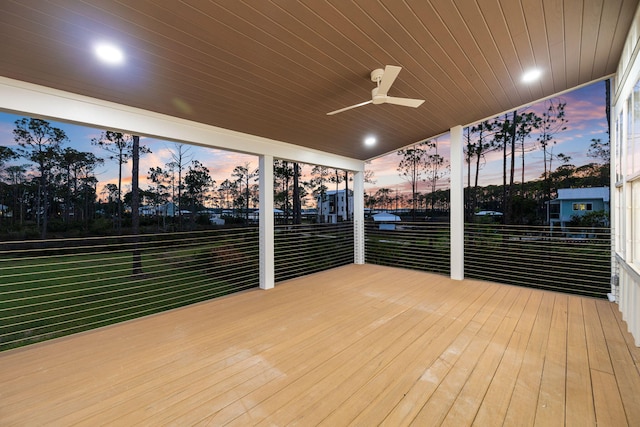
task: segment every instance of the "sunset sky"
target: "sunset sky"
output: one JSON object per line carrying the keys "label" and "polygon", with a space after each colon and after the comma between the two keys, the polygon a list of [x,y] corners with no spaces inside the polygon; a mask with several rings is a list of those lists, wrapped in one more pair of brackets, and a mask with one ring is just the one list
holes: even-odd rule
{"label": "sunset sky", "polygon": [[[553,148],[553,154],[564,153],[572,158],[572,164],[577,166],[591,162],[586,153],[593,138],[608,139],[605,111],[605,82],[598,82],[559,97],[566,105],[567,130],[557,136],[557,142]],[[81,151],[87,151],[105,159],[105,164],[95,172],[100,183],[99,189],[107,183],[117,184],[117,162],[108,160],[109,153],[99,147],[91,145],[90,141],[100,136],[101,130],[51,121],[52,125],[65,131],[70,141],[66,145]],[[208,167],[213,178],[218,184],[226,179],[230,179],[233,167],[249,163],[251,168],[257,168],[258,158],[254,156],[194,146],[188,146],[187,156],[200,161]],[[374,170],[375,184],[365,184],[366,191],[371,194],[382,186],[400,192],[409,192],[410,184],[400,177],[397,170],[400,158],[395,152],[369,162],[367,169]],[[141,187],[146,188],[147,184],[146,175],[150,167],[163,166],[171,160],[171,150],[175,151],[175,143],[149,138],[142,138],[140,143],[151,149],[152,153],[141,156]],[[502,178],[502,156],[500,151],[488,154],[480,173],[480,185],[500,183]],[[24,116],[0,113],[0,144],[16,148],[16,144],[13,138],[14,122]],[[538,178],[543,172],[542,153],[538,151],[532,151],[525,156],[527,179]],[[449,134],[437,137],[439,154],[448,160],[449,156]],[[123,188],[126,193],[130,187],[130,165],[124,169]],[[529,110],[540,113],[542,104],[530,106]],[[419,192],[427,192],[427,183],[419,183]],[[438,187],[448,187],[448,182],[445,178]],[[309,174],[311,167],[304,167],[302,173]],[[27,163],[22,158],[13,164]],[[532,137],[532,144],[536,137],[535,133]],[[519,157],[515,165],[519,165]]]}
{"label": "sunset sky", "polygon": [[[607,126],[605,107],[605,82],[601,81],[553,99],[566,102],[565,110],[567,122],[565,131],[557,135],[553,151],[554,156],[561,153],[571,157],[571,163],[577,166],[592,162],[595,160],[585,156],[593,138],[600,138],[603,142],[608,140]],[[375,192],[380,186],[403,192],[410,192],[410,184],[399,177],[397,170],[401,157],[394,152],[383,157],[373,160],[368,167],[375,172],[376,184],[364,186],[368,192]],[[500,184],[502,180],[502,152],[487,153],[486,162],[479,173],[479,185]],[[536,179],[542,175],[544,168],[542,160],[543,156],[541,151],[536,150],[526,154],[525,159],[525,180]],[[438,144],[438,153],[447,159],[449,158],[449,133],[437,138]],[[545,104],[539,103],[532,106],[526,110],[540,114]],[[516,157],[516,176],[520,177],[519,168],[520,157]],[[427,183],[420,183],[419,192],[425,192],[427,188]],[[535,141],[537,134],[533,133],[531,137],[531,144]],[[438,187],[447,187],[448,183],[443,181]],[[558,161],[553,167],[558,166]]]}

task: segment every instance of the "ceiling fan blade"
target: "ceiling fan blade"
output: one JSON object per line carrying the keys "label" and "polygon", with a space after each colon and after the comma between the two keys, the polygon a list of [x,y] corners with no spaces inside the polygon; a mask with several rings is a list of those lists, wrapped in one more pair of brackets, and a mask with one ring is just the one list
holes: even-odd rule
{"label": "ceiling fan blade", "polygon": [[327,113],[327,115],[332,115],[348,110],[362,106],[369,104],[373,102],[374,101],[370,100],[364,102],[347,107],[340,109]]}
{"label": "ceiling fan blade", "polygon": [[386,95],[389,89],[397,77],[402,68],[398,66],[386,65],[378,90],[378,95]]}
{"label": "ceiling fan blade", "polygon": [[406,106],[416,108],[420,106],[424,101],[425,100],[417,99],[405,98],[395,97],[391,97],[387,96],[385,102],[386,103],[397,105]]}

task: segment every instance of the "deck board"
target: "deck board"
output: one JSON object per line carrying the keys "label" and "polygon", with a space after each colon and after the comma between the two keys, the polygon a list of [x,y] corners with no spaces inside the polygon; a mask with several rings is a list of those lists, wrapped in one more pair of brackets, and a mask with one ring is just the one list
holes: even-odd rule
{"label": "deck board", "polygon": [[253,290],[80,334],[0,353],[0,425],[287,425],[523,425],[640,425],[638,354],[615,305],[606,301],[471,280],[455,281],[428,273],[370,265],[352,265],[285,282],[270,291]]}
{"label": "deck board", "polygon": [[549,337],[544,362],[535,419],[536,423],[547,426],[558,425],[564,425],[565,417],[566,382],[566,372],[567,350],[566,345],[567,327],[567,310],[568,296],[558,294],[555,299],[550,329],[548,333]]}

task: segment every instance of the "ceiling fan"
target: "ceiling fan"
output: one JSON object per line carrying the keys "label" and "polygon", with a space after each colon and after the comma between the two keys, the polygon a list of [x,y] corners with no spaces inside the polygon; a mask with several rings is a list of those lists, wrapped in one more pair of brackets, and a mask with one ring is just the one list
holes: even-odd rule
{"label": "ceiling fan", "polygon": [[378,85],[372,91],[372,99],[367,101],[327,113],[327,115],[333,115],[351,109],[369,104],[381,104],[385,103],[416,108],[422,104],[425,100],[397,97],[393,97],[386,95],[389,89],[397,77],[402,67],[390,65],[386,65],[384,69],[376,69],[371,72],[371,80]]}

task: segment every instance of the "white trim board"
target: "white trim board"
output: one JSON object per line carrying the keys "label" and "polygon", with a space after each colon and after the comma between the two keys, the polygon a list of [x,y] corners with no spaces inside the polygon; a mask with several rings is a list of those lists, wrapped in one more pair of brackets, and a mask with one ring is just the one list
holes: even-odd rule
{"label": "white trim board", "polygon": [[16,80],[0,76],[0,110],[18,114],[118,131],[172,141],[188,143],[250,154],[271,156],[275,158],[352,171],[364,171],[364,161],[336,155],[254,135],[247,134],[136,108]]}

